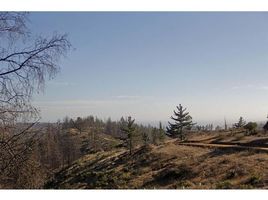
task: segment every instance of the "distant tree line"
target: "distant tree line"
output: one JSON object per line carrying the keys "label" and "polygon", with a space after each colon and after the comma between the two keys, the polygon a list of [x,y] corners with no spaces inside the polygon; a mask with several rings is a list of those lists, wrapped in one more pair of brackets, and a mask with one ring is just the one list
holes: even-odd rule
{"label": "distant tree line", "polygon": [[67,117],[65,117],[61,123],[63,130],[76,129],[80,134],[84,132],[91,134],[94,134],[93,138],[98,138],[98,135],[103,133],[114,137],[123,141],[125,141],[124,145],[127,146],[131,150],[134,146],[141,145],[153,144],[157,145],[162,143],[165,139],[166,135],[166,132],[163,127],[161,121],[158,127],[154,127],[150,125],[144,125],[135,123],[135,120],[130,116],[126,118],[122,117],[119,121],[113,121],[109,117],[106,121],[93,116],[89,116],[84,118],[78,117],[74,119]]}

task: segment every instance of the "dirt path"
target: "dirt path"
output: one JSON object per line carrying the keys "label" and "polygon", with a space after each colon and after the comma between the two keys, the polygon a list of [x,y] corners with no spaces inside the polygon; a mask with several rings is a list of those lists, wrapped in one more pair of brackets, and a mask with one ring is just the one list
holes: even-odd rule
{"label": "dirt path", "polygon": [[186,142],[181,142],[177,143],[179,145],[192,146],[208,148],[219,148],[226,149],[243,150],[252,150],[260,152],[267,152],[268,154],[268,148],[266,147],[260,147],[244,146],[238,145],[222,144],[212,144],[204,143],[200,143],[194,142],[196,143]]}

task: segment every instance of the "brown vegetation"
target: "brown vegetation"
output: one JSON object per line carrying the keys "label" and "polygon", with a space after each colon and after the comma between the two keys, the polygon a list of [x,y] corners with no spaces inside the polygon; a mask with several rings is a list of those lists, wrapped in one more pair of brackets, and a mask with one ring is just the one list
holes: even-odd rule
{"label": "brown vegetation", "polygon": [[[127,153],[126,149],[118,148],[111,151],[87,155],[78,160],[71,165],[55,174],[55,178],[46,184],[46,188],[146,188],[151,189],[168,188],[173,189],[177,188],[210,189],[231,189],[266,188],[268,183],[268,166],[267,168],[268,159],[267,152],[261,152],[248,149],[239,151],[235,149],[229,148],[223,149],[215,147],[213,148],[185,146],[180,144],[178,140],[174,139],[166,141],[164,144],[157,146],[151,145],[147,148],[143,147],[136,148],[131,156]],[[203,138],[212,136],[203,134]]]}

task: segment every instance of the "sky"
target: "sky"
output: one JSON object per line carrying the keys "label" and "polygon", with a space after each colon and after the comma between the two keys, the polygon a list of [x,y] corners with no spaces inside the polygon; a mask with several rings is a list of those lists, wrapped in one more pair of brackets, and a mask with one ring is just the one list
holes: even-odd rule
{"label": "sky", "polygon": [[235,123],[241,115],[248,121],[265,121],[268,111],[268,13],[226,12],[160,12],[156,13],[142,12],[138,13],[132,12],[86,12],[82,13],[76,12],[37,12],[30,14],[30,28],[34,35],[50,36],[53,32],[62,33],[67,33],[70,41],[74,47],[60,63],[61,71],[54,79],[47,82],[45,92],[34,95],[34,104],[41,110],[42,120],[51,122],[66,116],[72,117],[93,115],[104,119],[111,118],[117,121],[122,116],[132,115],[137,122],[144,123],[167,122],[178,104],[182,104],[190,113],[194,122],[201,124],[211,123],[216,124],[223,124],[225,117],[228,123]]}

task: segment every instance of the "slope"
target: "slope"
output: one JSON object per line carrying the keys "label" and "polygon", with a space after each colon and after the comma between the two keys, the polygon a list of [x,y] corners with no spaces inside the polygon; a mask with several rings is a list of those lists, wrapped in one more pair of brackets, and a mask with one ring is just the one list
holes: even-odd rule
{"label": "slope", "polygon": [[198,189],[257,188],[266,188],[268,184],[268,156],[267,152],[260,152],[252,150],[242,150],[223,148],[211,148],[181,145],[178,141],[173,139],[168,141],[161,145],[157,146],[152,145],[146,148],[142,147],[136,148],[131,157],[126,150],[122,148],[117,148],[110,151],[89,154],[76,161],[71,165],[56,173],[53,179],[46,184],[44,188],[79,189],[140,189],[144,188],[151,189],[155,188],[164,189],[187,188]]}

